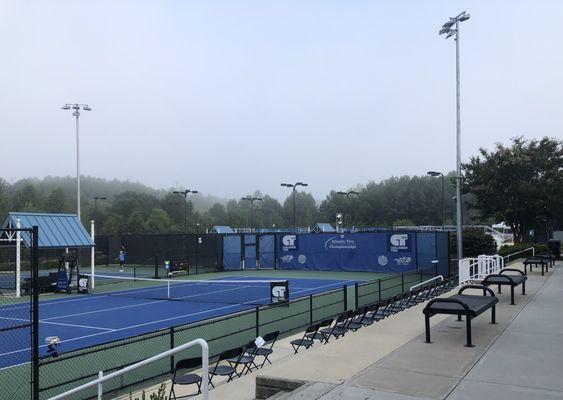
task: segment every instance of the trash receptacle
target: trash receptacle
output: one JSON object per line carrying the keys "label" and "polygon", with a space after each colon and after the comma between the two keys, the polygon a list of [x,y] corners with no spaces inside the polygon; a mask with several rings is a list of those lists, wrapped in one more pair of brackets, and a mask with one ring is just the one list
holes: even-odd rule
{"label": "trash receptacle", "polygon": [[561,241],[559,240],[549,240],[547,246],[548,244],[548,247],[558,259],[559,258],[561,257]]}

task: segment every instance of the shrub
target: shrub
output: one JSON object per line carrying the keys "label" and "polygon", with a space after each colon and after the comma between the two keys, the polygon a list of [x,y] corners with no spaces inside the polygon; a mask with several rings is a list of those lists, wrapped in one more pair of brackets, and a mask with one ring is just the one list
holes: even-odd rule
{"label": "shrub", "polygon": [[[497,249],[495,240],[492,236],[479,229],[463,229],[463,253],[464,257],[474,257],[483,254],[495,254]],[[450,236],[450,253],[456,253],[457,243],[456,238],[456,234],[452,233]]]}
{"label": "shrub", "polygon": [[[498,254],[504,257],[505,256],[524,250],[528,248],[533,247],[536,253],[539,252],[550,252],[549,248],[545,244],[531,243],[520,243],[513,245],[504,245],[499,249]],[[523,257],[527,255],[526,253],[522,253]]]}

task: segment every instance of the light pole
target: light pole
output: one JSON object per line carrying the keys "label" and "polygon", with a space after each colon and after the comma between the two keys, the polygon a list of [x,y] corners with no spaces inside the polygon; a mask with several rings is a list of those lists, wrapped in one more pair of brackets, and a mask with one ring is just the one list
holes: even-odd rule
{"label": "light pole", "polygon": [[250,228],[252,229],[254,225],[254,203],[257,201],[262,201],[264,200],[260,197],[257,197],[247,196],[240,199],[242,200],[249,201],[250,203]]}
{"label": "light pole", "polygon": [[459,26],[460,22],[466,21],[470,18],[470,14],[464,11],[457,16],[449,19],[442,27],[439,32],[439,35],[446,34],[446,39],[455,35],[456,49],[456,155],[456,235],[458,260],[463,259],[462,234],[462,218],[461,189],[461,129],[460,106],[460,43]]}
{"label": "light pole", "polygon": [[284,187],[292,188],[293,202],[293,232],[296,233],[296,187],[300,186],[305,187],[309,185],[307,183],[299,182],[294,183],[296,184],[282,183],[281,182],[281,186]]}
{"label": "light pole", "polygon": [[436,171],[429,171],[428,170],[427,175],[434,177],[441,176],[441,194],[442,200],[441,198],[442,208],[442,228],[444,231],[445,225],[445,199],[444,184],[444,180],[445,178],[443,173]]}
{"label": "light pole", "polygon": [[[359,192],[352,190],[346,192],[342,191],[337,191],[336,194],[344,196],[346,196],[348,200],[351,196],[355,195],[359,195]],[[344,211],[347,212],[347,210]],[[346,218],[346,215],[345,216]]]}
{"label": "light pole", "polygon": [[174,194],[184,195],[184,233],[187,234],[187,202],[188,194],[193,193],[191,194],[195,194],[199,192],[196,190],[184,190],[182,191],[173,191]]}
{"label": "light pole", "polygon": [[80,169],[79,136],[79,118],[81,109],[85,111],[91,111],[91,107],[86,104],[73,103],[68,103],[61,107],[62,110],[68,110],[72,109],[75,111],[71,114],[76,118],[76,153],[77,183],[77,214],[79,221],[81,217],[80,192]]}
{"label": "light pole", "polygon": [[99,200],[103,201],[107,199],[106,197],[96,196],[94,198],[94,221],[97,222],[97,203]]}

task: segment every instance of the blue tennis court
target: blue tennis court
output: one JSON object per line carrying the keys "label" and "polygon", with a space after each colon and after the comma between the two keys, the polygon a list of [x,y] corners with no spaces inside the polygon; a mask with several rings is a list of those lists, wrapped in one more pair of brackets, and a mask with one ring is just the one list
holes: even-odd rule
{"label": "blue tennis court", "polygon": [[[262,280],[262,278],[244,276],[220,278],[234,283],[232,286],[218,287],[212,284],[200,283],[196,292],[183,296],[182,301],[172,301],[165,299],[151,298],[151,291],[158,290],[158,297],[162,296],[162,288],[142,288],[95,294],[75,295],[40,301],[39,337],[41,341],[48,336],[58,336],[61,340],[58,352],[67,352],[146,333],[169,327],[208,319],[253,308],[264,299],[263,292],[259,293],[243,284],[237,285],[237,280]],[[280,278],[275,280],[287,280],[289,284],[290,299],[316,294],[341,288],[345,285],[352,285],[357,281],[351,280]],[[10,335],[15,335],[14,331],[8,330],[0,334],[4,344],[15,343],[14,347],[7,346],[0,350],[0,368],[26,363],[30,361],[30,348],[17,348],[18,340],[11,340]],[[29,304],[12,304],[0,308],[0,325],[13,323],[12,318],[16,309],[21,316],[29,311]],[[43,342],[40,342],[40,356],[47,355],[47,347]]]}

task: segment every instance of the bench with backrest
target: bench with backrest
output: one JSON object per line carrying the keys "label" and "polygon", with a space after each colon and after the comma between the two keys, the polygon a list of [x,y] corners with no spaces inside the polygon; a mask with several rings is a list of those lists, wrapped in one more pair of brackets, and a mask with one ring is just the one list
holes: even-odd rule
{"label": "bench with backrest", "polygon": [[525,259],[523,263],[525,270],[524,272],[527,276],[527,270],[528,266],[530,267],[530,271],[532,271],[532,267],[535,266],[541,266],[542,274],[543,277],[544,275],[544,270],[548,265],[549,261],[548,261],[543,257],[537,256],[533,256]]}
{"label": "bench with backrest", "polygon": [[[492,290],[486,286],[482,285],[467,285],[459,289],[458,293],[447,298],[437,298],[430,300],[423,310],[425,317],[425,322],[426,342],[430,344],[430,318],[435,315],[442,314],[457,315],[460,321],[462,315],[466,317],[466,347],[472,347],[471,326],[471,320],[491,308],[491,323],[496,324],[495,318],[496,306],[498,299]],[[483,295],[463,294],[468,289],[479,289],[483,291]],[[489,292],[490,296],[485,295]]]}
{"label": "bench with backrest", "polygon": [[[515,305],[514,298],[514,287],[521,285],[522,287],[522,295],[525,295],[525,288],[527,277],[523,272],[517,269],[509,268],[505,268],[500,270],[498,274],[491,274],[486,276],[481,282],[481,284],[486,286],[497,285],[499,295],[501,292],[501,286],[505,285],[510,286],[511,294],[511,305]],[[517,274],[506,274],[506,272],[514,272]]]}

